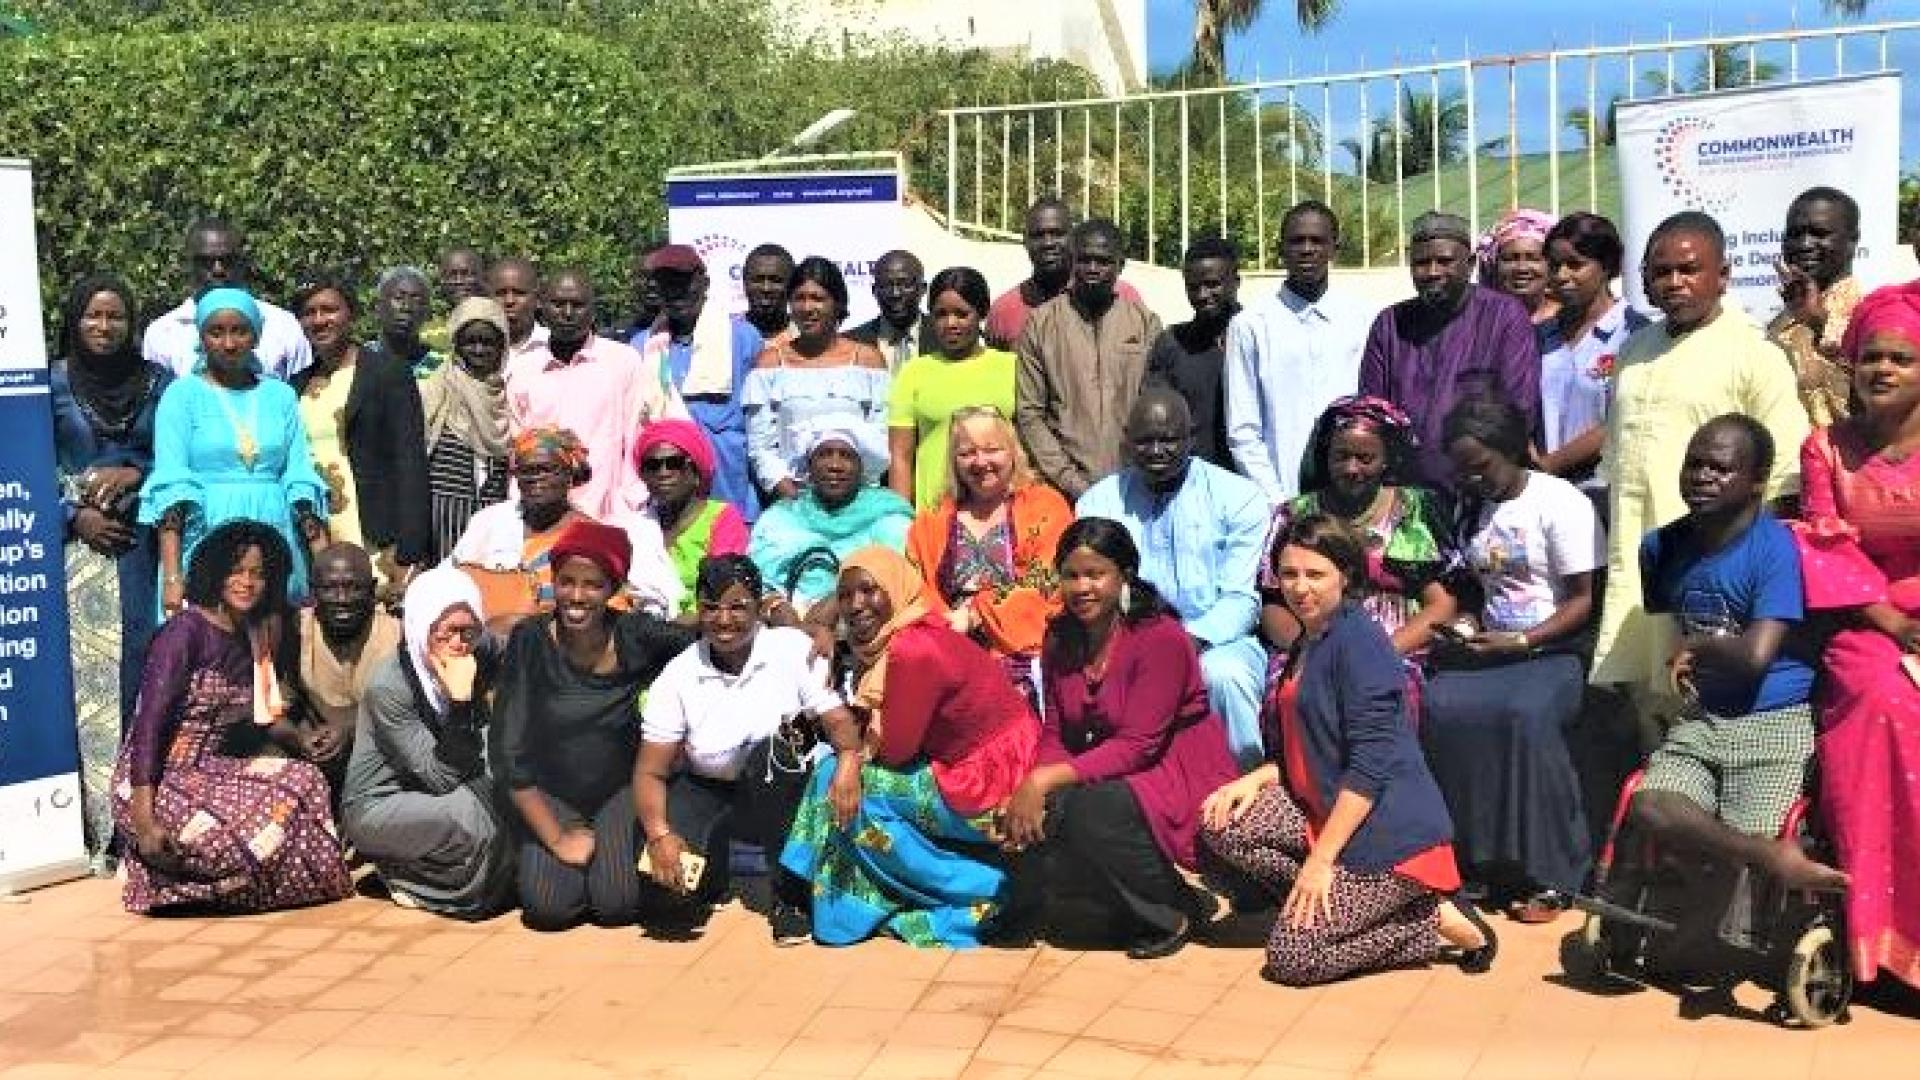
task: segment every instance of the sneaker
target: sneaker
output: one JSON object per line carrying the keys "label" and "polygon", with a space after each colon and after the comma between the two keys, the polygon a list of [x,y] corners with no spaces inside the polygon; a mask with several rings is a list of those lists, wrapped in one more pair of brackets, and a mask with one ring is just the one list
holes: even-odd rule
{"label": "sneaker", "polygon": [[768,919],[773,941],[776,946],[789,947],[805,943],[811,939],[811,921],[809,913],[801,907],[777,901],[769,911]]}

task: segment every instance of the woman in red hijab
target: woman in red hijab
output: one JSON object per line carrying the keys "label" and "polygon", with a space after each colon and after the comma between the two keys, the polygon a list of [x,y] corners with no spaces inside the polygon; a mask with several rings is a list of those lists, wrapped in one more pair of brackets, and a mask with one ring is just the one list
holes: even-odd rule
{"label": "woman in red hijab", "polygon": [[519,835],[518,888],[524,924],[535,930],[561,930],[588,919],[601,925],[624,925],[639,918],[642,894],[637,870],[637,819],[629,782],[640,742],[634,704],[669,661],[696,640],[693,632],[645,613],[615,611],[609,604],[628,574],[633,551],[625,531],[579,517],[570,523],[551,547],[555,608],[517,623],[508,643],[496,689],[489,745],[493,775],[508,793]]}
{"label": "woman in red hijab", "polygon": [[1850,876],[1845,923],[1857,979],[1871,981],[1881,969],[1920,988],[1920,782],[1913,779],[1920,766],[1920,282],[1877,290],[1856,307],[1841,349],[1852,365],[1852,415],[1809,436],[1801,450],[1804,524],[1799,526],[1807,608],[1836,615],[1841,627],[1825,646],[1817,755],[1821,776],[1821,814],[1837,845],[1840,868]]}

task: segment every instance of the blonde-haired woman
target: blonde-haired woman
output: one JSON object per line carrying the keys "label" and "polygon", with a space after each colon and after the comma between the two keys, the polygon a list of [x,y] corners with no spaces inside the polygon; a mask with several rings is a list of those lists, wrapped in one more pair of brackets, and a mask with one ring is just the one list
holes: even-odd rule
{"label": "blonde-haired woman", "polygon": [[1059,611],[1054,559],[1060,537],[1075,518],[1065,498],[1035,477],[1010,421],[994,406],[976,406],[955,411],[951,420],[947,491],[936,506],[917,515],[907,537],[907,555],[925,579],[927,605],[956,631],[974,638],[1002,660],[1024,693],[1036,685],[1035,666],[1049,619]]}

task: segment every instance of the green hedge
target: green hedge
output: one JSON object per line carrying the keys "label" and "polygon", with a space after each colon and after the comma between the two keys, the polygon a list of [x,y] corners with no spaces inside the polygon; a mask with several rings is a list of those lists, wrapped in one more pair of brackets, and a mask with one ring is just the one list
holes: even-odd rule
{"label": "green hedge", "polygon": [[57,33],[0,45],[0,154],[35,162],[43,276],[48,297],[86,270],[113,267],[129,277],[147,307],[163,308],[182,290],[181,241],[184,224],[198,213],[220,212],[247,228],[264,291],[278,294],[303,268],[337,264],[359,273],[401,262],[426,264],[453,242],[537,254],[546,264],[585,264],[608,292],[622,293],[631,243],[663,228],[662,177],[673,165],[764,154],[830,108],[846,104],[862,114],[838,140],[844,148],[903,148],[924,186],[944,155],[944,129],[927,121],[950,102],[1082,92],[1085,77],[1056,65],[1018,65],[978,55],[907,49],[849,60],[782,43],[751,0],[674,0],[638,9],[611,35],[511,24],[302,25],[255,24],[187,32]]}

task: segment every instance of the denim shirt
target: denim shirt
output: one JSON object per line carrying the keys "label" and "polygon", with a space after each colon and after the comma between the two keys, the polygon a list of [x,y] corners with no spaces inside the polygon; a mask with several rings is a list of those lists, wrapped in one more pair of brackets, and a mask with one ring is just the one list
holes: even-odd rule
{"label": "denim shirt", "polygon": [[103,439],[95,429],[73,393],[64,362],[51,372],[51,406],[54,418],[56,464],[61,479],[64,520],[69,530],[77,507],[77,478],[89,468],[133,466],[145,473],[151,470],[155,432],[155,419],[160,397],[175,376],[159,364],[148,365],[154,382],[131,427],[121,439]]}

